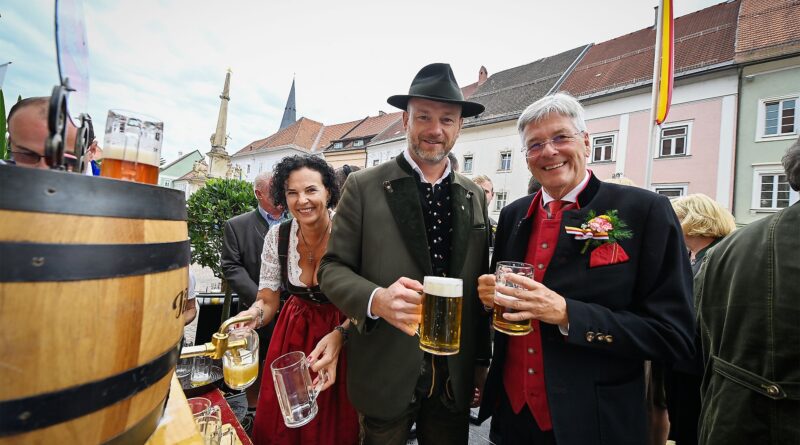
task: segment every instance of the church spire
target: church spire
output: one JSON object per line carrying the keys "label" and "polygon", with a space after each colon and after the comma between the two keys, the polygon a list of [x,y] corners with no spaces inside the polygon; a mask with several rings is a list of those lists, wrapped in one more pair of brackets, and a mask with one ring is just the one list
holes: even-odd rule
{"label": "church spire", "polygon": [[296,122],[296,115],[295,92],[295,80],[294,77],[291,88],[282,119],[279,130],[281,130],[287,127]]}

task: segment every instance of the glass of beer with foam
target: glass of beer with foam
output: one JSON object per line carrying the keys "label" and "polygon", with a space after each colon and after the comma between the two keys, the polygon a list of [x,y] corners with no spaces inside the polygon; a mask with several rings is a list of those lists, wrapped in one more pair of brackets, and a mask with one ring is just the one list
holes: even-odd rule
{"label": "glass of beer with foam", "polygon": [[424,288],[422,308],[422,320],[419,327],[420,347],[424,351],[437,355],[450,355],[459,353],[461,328],[463,293],[463,283],[461,279],[431,276],[425,276],[423,284]]}
{"label": "glass of beer with foam", "polygon": [[[512,321],[508,320],[503,317],[503,313],[514,313],[514,309],[509,308],[495,304],[493,316],[493,326],[495,330],[504,333],[508,335],[517,336],[525,335],[531,332],[532,328],[530,319],[521,321]],[[534,270],[532,265],[520,262],[502,261],[497,263],[496,270],[496,284],[514,288],[519,288],[521,287],[511,282],[506,279],[508,274],[515,274],[531,278],[534,276]],[[514,299],[514,297],[500,293],[497,293],[507,298]]]}
{"label": "glass of beer with foam", "polygon": [[101,176],[111,178],[151,184],[157,184],[159,172],[160,156],[163,137],[163,122],[147,116],[127,111],[115,110],[109,110],[106,124],[103,150],[104,158],[102,162]]}
{"label": "glass of beer with foam", "polygon": [[223,368],[223,375],[226,385],[232,389],[239,390],[245,389],[253,384],[258,376],[259,356],[259,339],[257,334],[254,330],[244,328],[242,329],[236,329],[229,332],[229,341],[234,340],[245,340],[247,344],[243,347],[230,349],[225,352],[222,358]]}

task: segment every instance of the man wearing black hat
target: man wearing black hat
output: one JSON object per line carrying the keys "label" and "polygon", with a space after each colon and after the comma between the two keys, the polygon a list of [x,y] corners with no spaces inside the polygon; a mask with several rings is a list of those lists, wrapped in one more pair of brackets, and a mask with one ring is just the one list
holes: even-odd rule
{"label": "man wearing black hat", "polygon": [[[348,361],[347,382],[351,401],[362,416],[366,444],[405,444],[412,424],[416,421],[418,441],[423,444],[466,444],[468,439],[468,416],[470,403],[481,387],[489,356],[488,319],[476,294],[477,277],[488,270],[489,226],[484,193],[472,181],[452,171],[447,155],[455,143],[465,117],[477,115],[485,109],[482,105],[464,100],[449,64],[432,64],[423,68],[414,79],[407,95],[392,96],[387,101],[402,110],[408,146],[395,160],[351,174],[346,182],[334,222],[327,252],[320,265],[319,279],[323,292],[350,318],[354,328],[347,346]],[[415,330],[421,319],[421,296],[423,276],[460,277],[463,281],[463,297],[460,350],[451,356],[435,356],[421,351]]]}

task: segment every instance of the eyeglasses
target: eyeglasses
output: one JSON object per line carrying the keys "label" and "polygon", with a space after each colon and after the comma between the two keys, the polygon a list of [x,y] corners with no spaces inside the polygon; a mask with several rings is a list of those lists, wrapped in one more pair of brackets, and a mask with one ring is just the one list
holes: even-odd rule
{"label": "eyeglasses", "polygon": [[522,147],[521,151],[525,154],[527,158],[535,157],[539,155],[548,143],[552,144],[554,148],[559,149],[565,148],[578,138],[574,137],[585,132],[583,131],[577,131],[576,133],[557,135],[549,139],[539,142],[533,143],[526,147]]}
{"label": "eyeglasses", "polygon": [[[39,164],[42,159],[45,158],[45,155],[40,155],[37,153],[29,151],[19,151],[11,149],[12,157],[16,164],[21,165],[34,165]],[[77,166],[77,159],[72,154],[66,153],[64,155],[64,163],[68,171],[73,171]]]}

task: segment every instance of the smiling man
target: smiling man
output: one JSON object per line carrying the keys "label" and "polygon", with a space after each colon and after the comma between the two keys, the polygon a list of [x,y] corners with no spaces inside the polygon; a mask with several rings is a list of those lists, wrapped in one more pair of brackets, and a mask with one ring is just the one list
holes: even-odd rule
{"label": "smiling man", "polygon": [[510,279],[521,288],[497,287],[497,292],[511,297],[495,296],[495,275],[480,276],[479,295],[485,306],[500,305],[514,310],[502,316],[511,321],[531,320],[532,332],[519,337],[496,332],[493,358],[479,419],[493,416],[493,430],[498,430],[504,444],[546,444],[573,445],[646,443],[646,423],[644,361],[670,362],[689,355],[693,345],[694,317],[691,302],[691,273],[679,224],[667,198],[646,190],[601,182],[585,166],[591,148],[582,106],[570,96],[562,93],[543,98],[526,108],[517,122],[529,170],[542,186],[541,191],[515,201],[501,211],[496,233],[493,268],[498,261],[517,261],[533,264],[533,279],[516,276]]}
{"label": "smiling man", "polygon": [[[348,344],[348,388],[351,401],[362,416],[366,444],[405,444],[412,424],[417,423],[417,438],[421,444],[466,444],[468,439],[468,409],[477,388],[481,387],[489,357],[488,320],[476,295],[477,276],[488,271],[488,245],[489,227],[484,192],[468,179],[452,170],[447,156],[455,143],[465,117],[477,115],[484,110],[482,105],[464,100],[449,65],[438,63],[423,67],[413,81],[407,95],[392,96],[387,101],[402,110],[407,140],[407,149],[391,162],[353,173],[348,177],[333,223],[332,234],[319,273],[321,287],[328,297],[350,318],[355,329]],[[422,278],[430,275],[463,278],[463,288],[460,349],[455,355],[435,356],[420,350],[415,328],[420,323]]]}

